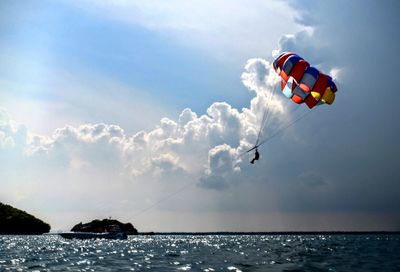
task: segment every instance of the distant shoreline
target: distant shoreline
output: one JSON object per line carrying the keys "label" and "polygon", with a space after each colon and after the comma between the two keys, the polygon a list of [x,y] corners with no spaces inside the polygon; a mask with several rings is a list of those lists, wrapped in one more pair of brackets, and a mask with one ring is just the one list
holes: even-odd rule
{"label": "distant shoreline", "polygon": [[394,234],[399,235],[400,231],[285,231],[283,232],[275,231],[273,232],[139,232],[138,235],[386,235],[390,234],[390,235]]}
{"label": "distant shoreline", "polygon": [[[187,235],[195,236],[214,235],[233,235],[231,236],[238,235],[400,235],[400,231],[285,231],[279,232],[281,231],[265,232],[235,232],[224,231],[220,232],[138,232],[138,235],[146,236],[161,235],[178,235],[182,236]],[[55,232],[51,232],[42,234],[45,235],[58,235],[61,231]],[[127,235],[130,236],[135,236],[137,235]]]}

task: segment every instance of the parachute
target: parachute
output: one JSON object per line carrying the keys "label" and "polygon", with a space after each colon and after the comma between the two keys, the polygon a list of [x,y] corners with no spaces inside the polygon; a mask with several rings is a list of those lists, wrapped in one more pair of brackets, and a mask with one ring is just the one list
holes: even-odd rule
{"label": "parachute", "polygon": [[[334,101],[337,88],[331,77],[319,71],[302,58],[296,54],[291,52],[283,52],[274,60],[273,64],[274,70],[278,73],[281,78],[281,87],[283,94],[297,104],[305,103],[310,109],[318,105],[325,104],[331,105]],[[243,155],[257,149],[257,148],[276,136],[286,129],[307,116],[310,111],[297,117],[293,122],[286,124],[278,131],[274,133],[268,138],[261,141],[261,135],[263,130],[266,126],[270,106],[268,102],[271,99],[275,89],[274,89],[268,99],[264,113],[255,145],[250,149],[241,154]]]}
{"label": "parachute", "polygon": [[321,72],[315,68],[309,65],[309,63],[295,53],[289,52],[283,52],[273,61],[273,66],[275,70],[281,77],[281,87],[283,94],[297,104],[305,103],[310,109],[317,105],[326,104],[331,105],[334,101],[337,88],[331,77]]}

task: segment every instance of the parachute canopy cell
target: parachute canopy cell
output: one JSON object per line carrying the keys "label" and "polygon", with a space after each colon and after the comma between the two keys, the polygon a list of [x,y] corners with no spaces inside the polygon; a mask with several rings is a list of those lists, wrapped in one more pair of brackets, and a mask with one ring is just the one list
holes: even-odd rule
{"label": "parachute canopy cell", "polygon": [[305,103],[310,109],[317,105],[326,104],[332,104],[335,99],[335,95],[337,88],[331,77],[321,72],[315,68],[309,65],[309,63],[295,53],[289,52],[284,52],[277,57],[274,61],[273,66],[275,70],[281,77],[281,87],[283,94],[299,105],[300,104]]}

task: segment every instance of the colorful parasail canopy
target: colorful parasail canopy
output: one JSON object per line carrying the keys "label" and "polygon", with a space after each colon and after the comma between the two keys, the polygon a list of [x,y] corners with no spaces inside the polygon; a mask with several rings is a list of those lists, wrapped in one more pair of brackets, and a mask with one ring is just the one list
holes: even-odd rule
{"label": "colorful parasail canopy", "polygon": [[281,85],[282,91],[285,96],[292,99],[295,103],[300,104],[305,103],[310,109],[317,105],[324,104],[332,104],[335,98],[335,94],[337,88],[331,77],[322,73],[315,68],[310,66],[309,63],[299,56],[291,52],[284,52],[275,59],[273,66],[275,70],[280,76],[282,80]]}

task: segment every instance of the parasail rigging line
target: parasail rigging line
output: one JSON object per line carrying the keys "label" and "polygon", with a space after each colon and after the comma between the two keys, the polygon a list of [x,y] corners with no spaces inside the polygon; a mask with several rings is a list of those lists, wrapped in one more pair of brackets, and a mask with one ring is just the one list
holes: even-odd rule
{"label": "parasail rigging line", "polygon": [[[166,196],[160,199],[151,205],[140,210],[130,217],[128,221],[160,205],[161,203],[166,201],[172,198],[183,191],[184,191],[197,183],[193,181],[183,186],[172,192]],[[287,129],[306,117],[312,111],[308,111],[301,115],[293,121],[286,124],[279,129],[273,134],[269,137],[259,142],[256,146],[238,156],[240,157],[244,155],[258,147],[268,142],[277,136],[282,133]],[[297,108],[293,111],[294,113],[297,109]]]}
{"label": "parasail rigging line", "polygon": [[260,142],[259,143],[257,147],[258,147],[264,144],[272,139],[283,132],[284,131],[298,122],[302,119],[304,118],[312,112],[313,111],[308,111],[301,115],[292,122],[284,126],[276,132],[269,137]]}
{"label": "parasail rigging line", "polygon": [[[288,128],[292,126],[299,121],[307,116],[312,111],[308,111],[301,115],[292,122],[288,122],[288,123],[282,126],[274,133],[270,136],[260,142],[259,140],[256,145],[250,149],[240,154],[238,157],[241,157],[246,154],[254,150],[267,142],[278,135],[282,133]],[[292,113],[296,112],[299,108],[298,106],[296,109],[292,111]]]}
{"label": "parasail rigging line", "polygon": [[267,125],[270,114],[270,104],[273,99],[274,93],[275,93],[276,85],[275,85],[271,92],[268,95],[266,103],[266,107],[264,109],[263,115],[259,130],[256,141],[255,146],[257,146],[259,142],[262,135],[262,133],[264,129]]}
{"label": "parasail rigging line", "polygon": [[135,217],[139,216],[144,213],[158,206],[163,202],[164,202],[170,199],[176,195],[180,193],[190,187],[196,184],[196,182],[191,182],[187,184],[186,184],[183,186],[172,192],[163,198],[162,198],[158,200],[154,203],[147,207],[146,207],[132,215],[127,221],[129,221]]}
{"label": "parasail rigging line", "polygon": [[[283,52],[274,60],[273,65],[274,69],[282,78],[282,82],[287,83],[287,78],[292,78],[295,84],[299,86],[299,80],[304,85],[297,90],[305,96],[310,90],[320,94],[320,98],[311,95],[302,97],[301,95],[292,96],[293,90],[288,90],[282,86],[282,90],[289,99],[294,97],[293,101],[299,104],[305,102],[310,110],[321,103],[331,105],[334,101],[337,88],[331,77],[322,73],[315,68],[310,66],[308,62],[294,53],[288,52]],[[268,94],[266,103],[256,141],[255,146],[236,157],[237,159],[266,143],[285,131],[290,127],[308,116],[311,111],[308,111],[300,115],[293,121],[283,125],[268,137],[261,141],[260,141],[264,130],[267,126],[268,120],[270,116],[270,102],[273,96],[275,88]],[[194,185],[195,181],[185,185],[149,206],[141,210],[134,215],[135,216],[139,215],[157,206],[161,203],[171,198],[189,187]],[[284,66],[293,67],[287,71]],[[305,97],[309,98],[306,102]],[[287,62],[290,66],[286,65]],[[307,90],[303,88],[305,86]],[[291,113],[296,111],[298,108]]]}

